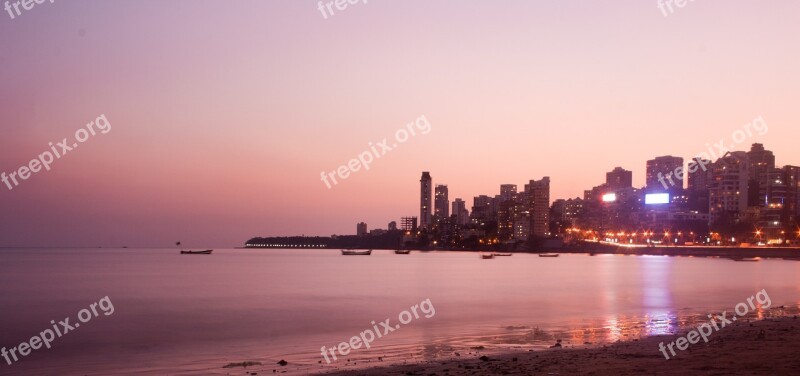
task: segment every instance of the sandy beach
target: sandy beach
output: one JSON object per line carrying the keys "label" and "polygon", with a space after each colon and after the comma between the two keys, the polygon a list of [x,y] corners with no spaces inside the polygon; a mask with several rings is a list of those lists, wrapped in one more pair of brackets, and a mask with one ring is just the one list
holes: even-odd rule
{"label": "sandy beach", "polygon": [[659,350],[659,342],[669,343],[684,335],[656,336],[594,348],[554,348],[542,351],[508,352],[500,355],[484,354],[480,351],[448,360],[432,361],[418,364],[367,368],[358,370],[324,373],[328,375],[532,375],[644,375],[787,375],[796,374],[800,368],[800,321],[794,317],[772,318],[756,321],[739,321],[713,334],[708,343],[700,342],[689,346],[687,350],[678,352],[676,356],[667,361]]}

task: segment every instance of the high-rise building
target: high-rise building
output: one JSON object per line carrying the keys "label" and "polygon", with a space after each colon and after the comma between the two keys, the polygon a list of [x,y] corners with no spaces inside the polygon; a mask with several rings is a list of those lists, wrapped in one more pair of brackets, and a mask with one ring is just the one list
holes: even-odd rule
{"label": "high-rise building", "polygon": [[689,164],[686,175],[688,182],[688,188],[685,194],[688,201],[686,209],[703,213],[708,213],[709,207],[709,186],[711,179],[711,161],[700,157],[695,157]]}
{"label": "high-rise building", "polygon": [[497,220],[498,224],[498,238],[502,241],[506,241],[512,239],[514,231],[513,226],[513,210],[516,203],[512,200],[502,201],[498,206]]}
{"label": "high-rise building", "polygon": [[368,231],[367,224],[363,222],[361,222],[357,224],[357,235],[359,236],[363,236],[368,234]]}
{"label": "high-rise building", "polygon": [[469,223],[469,213],[465,206],[465,202],[460,198],[456,198],[452,203],[452,216],[454,216],[456,220],[456,224],[461,225],[465,225]]}
{"label": "high-rise building", "polygon": [[584,200],[578,197],[574,198],[566,199],[559,199],[554,201],[551,208],[554,217],[550,220],[565,221],[569,221],[574,225],[583,211],[584,204]]}
{"label": "high-rise building", "polygon": [[765,173],[771,172],[775,167],[775,157],[772,151],[766,150],[762,144],[758,143],[751,144],[751,149],[747,153],[749,160],[749,167],[750,179],[757,180]]}
{"label": "high-rise building", "polygon": [[448,196],[448,189],[447,185],[436,185],[435,189],[434,210],[434,217],[436,223],[440,222],[449,218],[450,214],[450,204]]}
{"label": "high-rise building", "polygon": [[610,172],[606,173],[606,186],[612,190],[617,189],[632,188],[632,172],[624,169],[620,167],[616,167],[615,169]]}
{"label": "high-rise building", "polygon": [[532,180],[526,186],[526,192],[529,201],[530,219],[531,230],[529,235],[539,237],[550,236],[549,230],[550,192],[550,178],[546,176],[537,181]]}
{"label": "high-rise building", "polygon": [[774,243],[781,244],[786,238],[781,235],[784,228],[784,222],[787,218],[784,208],[788,198],[788,187],[786,183],[784,171],[780,169],[774,169],[768,172],[763,172],[760,178],[764,182],[758,185],[761,187],[759,192],[763,192],[763,203],[758,224],[762,229],[768,243]]}
{"label": "high-rise building", "polygon": [[429,172],[422,172],[422,176],[420,180],[420,227],[423,229],[427,229],[431,227],[432,211],[432,179]]}
{"label": "high-rise building", "polygon": [[550,212],[550,220],[553,225],[551,225],[551,233],[562,233],[578,224],[578,221],[584,211],[584,200],[577,197],[576,198],[564,199],[558,199],[553,202]]}
{"label": "high-rise building", "polygon": [[514,239],[518,241],[525,241],[529,240],[531,233],[531,221],[529,216],[517,216],[513,222],[514,233],[513,234]]}
{"label": "high-rise building", "polygon": [[388,225],[388,230],[391,231],[396,231],[398,229],[397,224],[398,223],[394,221],[390,221]]}
{"label": "high-rise building", "polygon": [[711,161],[700,157],[695,157],[689,164],[686,174],[688,182],[688,190],[695,190],[699,191],[708,189],[710,172]]}
{"label": "high-rise building", "polygon": [[786,201],[784,206],[787,217],[786,220],[791,223],[800,221],[800,167],[788,165],[783,167],[784,176],[783,177],[787,188]]}
{"label": "high-rise building", "polygon": [[479,223],[482,221],[490,220],[494,218],[493,213],[493,198],[486,195],[482,195],[474,197],[471,218],[474,223]]}
{"label": "high-rise building", "polygon": [[648,190],[665,191],[679,190],[683,188],[683,179],[687,173],[684,172],[683,176],[676,176],[676,171],[680,171],[678,169],[683,167],[683,158],[671,156],[661,156],[647,161],[646,168],[646,186]]}
{"label": "high-rise building", "polygon": [[517,185],[513,184],[502,184],[500,187],[500,202],[506,202],[512,200],[517,192]]}
{"label": "high-rise building", "polygon": [[776,181],[775,176],[775,157],[772,151],[766,150],[762,144],[755,142],[747,153],[749,161],[749,182],[751,189],[749,196],[749,206],[764,206],[768,205],[767,191],[770,190],[770,186]]}
{"label": "high-rise building", "polygon": [[740,218],[747,211],[748,202],[749,160],[746,152],[739,151],[735,152],[729,152],[711,165],[709,188],[709,219],[711,223],[725,216],[732,220]]}

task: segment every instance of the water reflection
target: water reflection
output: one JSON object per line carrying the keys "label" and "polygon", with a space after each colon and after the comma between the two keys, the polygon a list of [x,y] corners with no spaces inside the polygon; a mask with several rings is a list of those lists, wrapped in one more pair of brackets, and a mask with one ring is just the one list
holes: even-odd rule
{"label": "water reflection", "polygon": [[660,312],[649,312],[645,319],[646,335],[664,335],[676,333],[679,329],[679,322],[678,317],[676,314],[666,311]]}
{"label": "water reflection", "polygon": [[647,313],[645,317],[645,335],[662,335],[675,333],[679,326],[677,315],[671,311],[673,304],[671,290],[669,283],[673,262],[673,258],[658,256],[643,256],[638,259],[641,269],[642,291],[642,303]]}

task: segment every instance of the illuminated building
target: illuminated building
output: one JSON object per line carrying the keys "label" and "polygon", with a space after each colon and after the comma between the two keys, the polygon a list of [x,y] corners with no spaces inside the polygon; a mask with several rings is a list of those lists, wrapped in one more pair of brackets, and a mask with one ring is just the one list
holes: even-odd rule
{"label": "illuminated building", "polygon": [[432,212],[432,179],[429,172],[423,172],[420,181],[420,227],[423,229],[427,229],[431,226]]}
{"label": "illuminated building", "polygon": [[450,217],[450,204],[448,196],[448,189],[447,185],[436,185],[435,191],[434,208],[434,216],[436,224],[447,219]]}

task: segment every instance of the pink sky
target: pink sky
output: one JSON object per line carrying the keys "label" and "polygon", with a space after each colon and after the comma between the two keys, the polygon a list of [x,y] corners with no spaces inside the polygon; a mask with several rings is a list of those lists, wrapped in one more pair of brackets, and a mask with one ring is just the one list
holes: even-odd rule
{"label": "pink sky", "polygon": [[[448,184],[451,198],[462,197],[471,207],[473,195],[499,193],[499,185],[551,176],[551,199],[573,197],[604,181],[605,173],[618,165],[634,171],[634,185],[643,185],[645,160],[667,153],[688,158],[724,138],[729,144],[732,133],[760,115],[770,125],[767,134],[746,139],[745,144],[760,142],[776,153],[778,164],[800,164],[798,138],[800,67],[800,1],[695,1],[665,17],[652,1],[369,1],[323,19],[314,1],[97,1],[43,3],[13,19],[0,12],[0,172],[10,173],[103,113],[113,126],[109,133],[92,137],[80,147],[11,190],[0,184],[0,246],[168,246],[178,239],[191,246],[237,246],[252,236],[293,234],[322,235],[355,233],[355,224],[363,220],[376,229],[404,215],[417,215],[420,171],[430,171],[435,184]],[[433,127],[429,134],[416,136],[330,190],[320,180],[320,172],[333,170],[423,114]]]}

